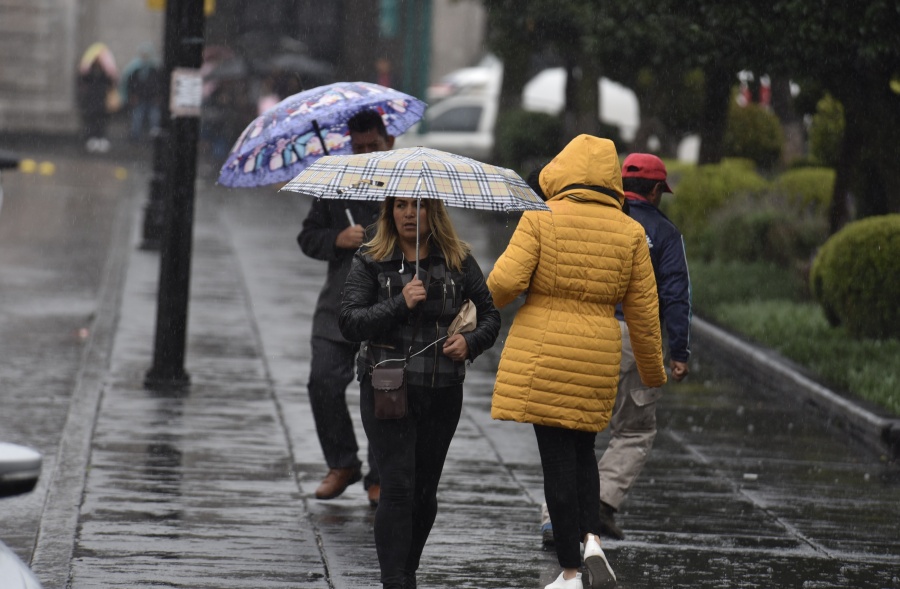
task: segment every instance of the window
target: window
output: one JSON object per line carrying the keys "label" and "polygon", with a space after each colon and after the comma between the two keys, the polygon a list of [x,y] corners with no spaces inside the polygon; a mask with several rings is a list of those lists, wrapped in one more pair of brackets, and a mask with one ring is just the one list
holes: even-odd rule
{"label": "window", "polygon": [[429,122],[428,127],[429,132],[477,132],[483,108],[480,106],[464,106],[450,109],[439,115]]}

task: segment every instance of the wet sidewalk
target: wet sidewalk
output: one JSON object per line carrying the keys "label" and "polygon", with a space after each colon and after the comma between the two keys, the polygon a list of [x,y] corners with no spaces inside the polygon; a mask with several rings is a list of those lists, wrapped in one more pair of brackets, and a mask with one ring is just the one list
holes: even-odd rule
{"label": "wet sidewalk", "polygon": [[[120,280],[111,278],[95,329],[96,347],[81,381],[80,428],[69,419],[59,454],[69,460],[55,474],[31,564],[47,588],[332,588],[380,586],[372,535],[373,512],[359,483],[333,502],[315,501],[312,493],[325,472],[306,394],[311,317],[326,265],[303,256],[294,240],[309,205],[303,196],[266,190],[239,191],[200,184],[195,225],[187,368],[193,384],[184,394],[159,394],[141,386],[152,357],[159,255],[138,250],[139,208],[122,225],[128,236],[119,266]],[[900,480],[895,466],[850,443],[815,415],[779,401],[774,393],[746,385],[704,359],[703,349],[697,349],[689,382],[670,388],[660,407],[661,431],[646,469],[619,517],[628,539],[604,543],[622,588],[679,587],[900,587]],[[531,427],[492,421],[488,413],[499,341],[494,353],[476,361],[467,377],[464,412],[446,464],[439,494],[440,510],[419,571],[419,587],[540,588],[559,573],[554,553],[541,551],[538,528],[543,479]],[[458,225],[487,273],[495,256],[496,217],[463,213]],[[351,408],[362,445],[365,439],[355,406]],[[353,385],[347,395],[353,405],[359,400]]]}

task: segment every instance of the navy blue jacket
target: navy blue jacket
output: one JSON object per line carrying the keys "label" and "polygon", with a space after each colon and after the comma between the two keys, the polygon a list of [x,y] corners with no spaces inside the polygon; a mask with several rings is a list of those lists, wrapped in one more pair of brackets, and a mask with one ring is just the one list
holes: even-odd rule
{"label": "navy blue jacket", "polygon": [[[668,338],[670,359],[681,362],[687,362],[690,356],[690,328],[692,315],[691,304],[691,289],[683,237],[675,225],[656,207],[647,201],[630,197],[631,193],[626,193],[630,216],[644,227],[646,233],[659,296],[659,305],[661,321],[665,326]],[[620,309],[617,309],[617,316],[621,321],[623,317]]]}

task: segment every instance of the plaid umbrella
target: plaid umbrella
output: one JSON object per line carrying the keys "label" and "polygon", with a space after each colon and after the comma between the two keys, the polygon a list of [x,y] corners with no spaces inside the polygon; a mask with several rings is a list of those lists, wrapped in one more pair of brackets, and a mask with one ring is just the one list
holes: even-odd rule
{"label": "plaid umbrella", "polygon": [[550,210],[521,177],[511,170],[443,151],[420,147],[414,147],[395,150],[355,155],[322,157],[303,171],[281,189],[322,198],[374,201],[380,201],[388,197],[412,198],[421,199],[441,199],[445,205],[471,209],[501,211]]}
{"label": "plaid umbrella", "polygon": [[221,169],[218,181],[223,185],[235,187],[251,187],[286,182],[322,155],[351,154],[350,138],[347,121],[362,110],[374,110],[381,115],[388,133],[394,136],[400,135],[421,118],[426,107],[425,103],[405,93],[373,83],[363,82],[341,82],[313,88],[286,98],[256,118],[240,135]]}
{"label": "plaid umbrella", "polygon": [[322,157],[303,171],[281,189],[323,198],[380,201],[388,197],[439,199],[449,206],[473,209],[499,211],[550,210],[541,198],[514,171],[447,152],[423,147],[407,148],[366,154]]}

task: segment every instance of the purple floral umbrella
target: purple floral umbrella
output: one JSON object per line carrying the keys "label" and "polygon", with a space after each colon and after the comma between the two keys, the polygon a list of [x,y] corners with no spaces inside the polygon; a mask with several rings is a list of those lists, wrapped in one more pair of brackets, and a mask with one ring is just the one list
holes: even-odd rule
{"label": "purple floral umbrella", "polygon": [[218,183],[234,187],[253,187],[289,181],[309,165],[324,155],[351,154],[351,147],[347,120],[364,109],[371,109],[381,114],[389,134],[397,136],[403,133],[423,116],[427,104],[414,97],[390,88],[367,82],[340,82],[311,89],[286,98],[255,119],[240,135],[221,169]]}

